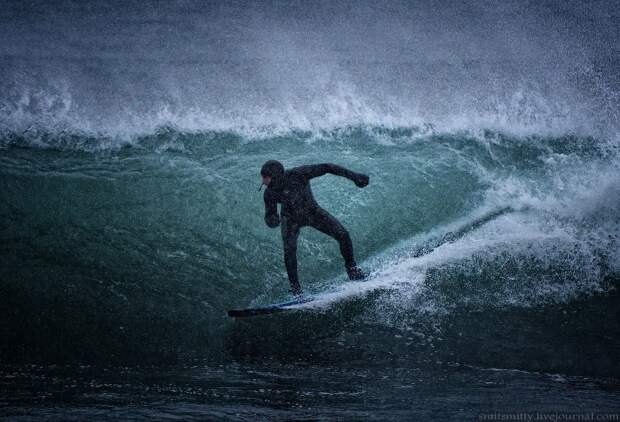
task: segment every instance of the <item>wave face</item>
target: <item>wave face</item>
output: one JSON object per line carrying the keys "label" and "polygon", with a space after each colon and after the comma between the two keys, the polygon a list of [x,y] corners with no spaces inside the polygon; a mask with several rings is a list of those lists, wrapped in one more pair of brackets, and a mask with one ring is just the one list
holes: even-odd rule
{"label": "wave face", "polygon": [[[489,367],[618,376],[620,224],[620,156],[617,34],[618,3],[542,2],[506,2],[493,8],[479,2],[439,5],[434,2],[392,3],[387,7],[366,3],[260,4],[178,2],[126,6],[61,1],[40,9],[36,3],[5,2],[1,19],[0,72],[0,235],[1,357],[11,361],[171,361],[197,357],[216,360],[249,358],[341,363],[452,361]],[[257,172],[264,161],[276,158],[288,167],[330,161],[370,175],[371,183],[365,190],[330,175],[312,182],[317,201],[341,220],[351,233],[358,262],[374,273],[367,283],[346,283],[336,242],[308,229],[301,234],[298,250],[301,280],[306,290],[321,296],[320,305],[298,313],[234,323],[226,317],[226,309],[282,299],[288,290],[279,231],[266,228]]]}
{"label": "wave face", "polygon": [[[407,348],[432,347],[463,357],[471,353],[471,343],[495,347],[509,361],[514,342],[525,341],[529,349],[545,344],[579,350],[583,335],[596,337],[617,328],[606,319],[619,309],[613,291],[618,282],[620,174],[617,145],[592,138],[512,137],[493,132],[481,134],[427,134],[413,128],[350,127],[323,133],[292,133],[252,140],[229,132],[184,133],[167,129],[138,139],[130,146],[93,152],[83,146],[106,140],[72,135],[66,139],[50,138],[55,148],[9,146],[2,152],[2,288],[9,317],[4,320],[5,355],[22,346],[30,357],[114,358],[179,356],[184,354],[245,356],[264,353],[313,359],[319,346],[323,357],[349,350],[381,357],[390,349],[403,347],[403,358],[415,354]],[[288,166],[331,161],[370,175],[371,185],[361,190],[345,179],[327,176],[312,182],[317,201],[341,220],[351,233],[359,263],[374,272],[370,282],[346,283],[336,242],[306,228],[299,241],[300,275],[306,291],[322,295],[320,307],[285,317],[263,319],[247,324],[232,324],[224,315],[230,307],[263,303],[285,297],[288,286],[283,266],[280,233],[265,226],[257,173],[264,160],[276,157]],[[604,360],[617,344],[597,337],[599,369],[614,365]],[[554,351],[542,366],[557,364]],[[290,331],[304,332],[303,342]]]}

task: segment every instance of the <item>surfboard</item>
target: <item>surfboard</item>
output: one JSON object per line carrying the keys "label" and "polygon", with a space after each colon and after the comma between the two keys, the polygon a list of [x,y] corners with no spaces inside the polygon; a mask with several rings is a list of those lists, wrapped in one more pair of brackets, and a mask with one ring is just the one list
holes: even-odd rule
{"label": "surfboard", "polygon": [[228,310],[228,316],[236,318],[247,317],[271,314],[280,312],[289,311],[296,309],[296,306],[310,302],[314,300],[314,298],[310,296],[304,296],[290,301],[265,305],[251,308]]}

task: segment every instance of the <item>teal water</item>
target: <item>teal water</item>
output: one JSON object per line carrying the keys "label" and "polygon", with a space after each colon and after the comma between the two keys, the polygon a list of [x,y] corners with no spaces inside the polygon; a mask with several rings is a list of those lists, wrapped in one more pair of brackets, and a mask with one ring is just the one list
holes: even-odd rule
{"label": "teal water", "polygon": [[[288,293],[279,231],[264,226],[262,195],[257,192],[258,170],[265,160],[276,157],[288,167],[310,163],[333,162],[371,175],[368,189],[358,189],[347,180],[328,175],[312,183],[317,200],[349,228],[359,262],[374,273],[371,282],[346,290],[343,266],[335,241],[307,228],[301,235],[299,253],[301,281],[309,293],[333,292],[318,313],[334,313],[353,305],[353,319],[370,320],[387,329],[405,330],[422,317],[430,326],[463,305],[480,310],[537,308],[550,304],[562,304],[612,290],[617,273],[618,239],[617,150],[613,145],[586,138],[514,138],[491,132],[481,135],[421,134],[414,130],[352,127],[326,133],[293,133],[255,140],[231,133],[189,134],[165,130],[113,149],[86,152],[74,138],[58,148],[6,146],[2,153],[3,296],[17,305],[5,325],[6,350],[25,333],[34,333],[25,356],[117,358],[215,352],[231,322],[225,315],[227,309],[282,299]],[[86,348],[69,347],[79,340]]]}
{"label": "teal water", "polygon": [[[180,400],[183,416],[200,418],[198,407],[208,406],[213,417],[290,417],[276,409],[299,404],[293,415],[302,418],[312,414],[312,406],[325,406],[327,417],[413,417],[409,389],[384,414],[373,407],[385,401],[395,379],[424,396],[448,387],[479,397],[464,385],[541,384],[557,395],[571,376],[587,390],[591,382],[615,385],[617,377],[618,315],[618,151],[613,143],[582,137],[516,137],[493,132],[446,134],[425,132],[415,128],[351,127],[320,133],[296,132],[260,138],[225,132],[185,133],[168,129],[111,147],[87,149],[79,136],[40,143],[22,138],[7,140],[1,154],[2,292],[6,312],[1,326],[4,378],[19,394],[5,392],[4,400],[16,417],[23,400],[36,400],[41,417],[62,415],[44,404],[58,397],[79,407],[106,407],[100,417],[158,417],[154,410],[125,413],[115,409],[139,395],[145,404]],[[360,190],[347,180],[327,175],[311,183],[317,200],[350,230],[359,264],[372,272],[369,282],[346,282],[337,244],[331,239],[306,228],[299,243],[300,278],[305,289],[320,298],[320,306],[293,313],[235,321],[225,316],[228,309],[271,302],[287,297],[288,283],[284,269],[280,233],[264,225],[262,195],[257,191],[260,165],[272,157],[288,166],[330,161],[370,175],[370,186]],[[168,368],[154,380],[144,365]],[[304,394],[307,378],[325,387]],[[70,365],[58,367],[18,366],[30,362]],[[114,383],[103,381],[108,368],[119,377]],[[490,405],[483,400],[467,411],[480,412]],[[333,381],[321,381],[324,371],[339,373]],[[603,410],[614,401],[601,391]],[[90,139],[91,145],[106,145],[107,139]],[[27,379],[37,380],[38,389],[29,390]],[[534,393],[523,386],[523,398]],[[358,397],[376,404],[360,405]],[[217,378],[215,387],[203,379]],[[137,369],[113,369],[130,364]]]}

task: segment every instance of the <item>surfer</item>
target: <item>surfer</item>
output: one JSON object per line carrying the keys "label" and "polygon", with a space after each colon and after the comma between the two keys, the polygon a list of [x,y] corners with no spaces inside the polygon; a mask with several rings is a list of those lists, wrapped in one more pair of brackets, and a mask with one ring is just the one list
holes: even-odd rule
{"label": "surfer", "polygon": [[[283,242],[285,264],[291,288],[291,292],[295,295],[301,295],[301,287],[299,283],[297,271],[297,238],[301,227],[310,226],[337,240],[340,246],[340,251],[344,260],[347,274],[350,280],[359,280],[365,278],[366,274],[358,267],[354,259],[352,243],[348,232],[337,219],[320,207],[314,198],[309,183],[310,179],[328,174],[332,174],[350,179],[361,189],[369,184],[369,176],[354,172],[334,164],[305,165],[285,170],[282,164],[275,160],[269,160],[261,168],[262,183],[259,189],[265,184],[267,188],[264,193],[265,211],[265,221],[268,227],[274,228],[281,224],[281,231]],[[281,216],[278,215],[277,204],[281,203]]]}

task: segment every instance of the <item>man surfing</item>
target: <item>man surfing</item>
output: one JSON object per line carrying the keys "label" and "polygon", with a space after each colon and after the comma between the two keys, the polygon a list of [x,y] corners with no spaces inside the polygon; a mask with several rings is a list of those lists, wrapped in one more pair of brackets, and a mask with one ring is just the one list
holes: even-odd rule
{"label": "man surfing", "polygon": [[[313,196],[310,186],[310,179],[328,174],[349,178],[361,189],[369,184],[369,176],[354,172],[334,164],[322,164],[301,166],[285,170],[282,164],[275,160],[269,160],[261,168],[262,185],[268,186],[264,193],[265,211],[265,221],[268,227],[274,228],[281,224],[281,229],[284,251],[284,259],[292,293],[297,296],[302,294],[297,272],[297,238],[301,227],[310,226],[337,240],[340,246],[340,251],[344,260],[347,274],[350,280],[361,280],[367,275],[357,265],[354,259],[352,243],[349,234],[339,221],[318,205]],[[278,216],[277,203],[281,203],[281,215]]]}

